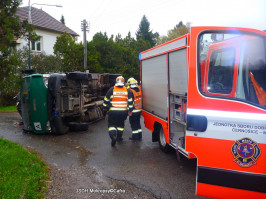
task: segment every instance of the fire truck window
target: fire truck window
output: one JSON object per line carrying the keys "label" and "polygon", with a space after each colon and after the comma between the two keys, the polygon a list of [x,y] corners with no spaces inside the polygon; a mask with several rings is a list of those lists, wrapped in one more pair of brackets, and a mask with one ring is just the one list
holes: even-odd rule
{"label": "fire truck window", "polygon": [[[238,76],[238,85],[236,94],[236,98],[244,99],[245,100],[261,106],[266,108],[266,62],[265,45],[265,41],[262,40],[262,38],[251,36],[246,37],[245,44],[245,48],[242,52],[242,59],[240,59],[240,64]],[[241,93],[242,90],[242,95]]]}
{"label": "fire truck window", "polygon": [[266,36],[255,34],[249,34],[246,32],[232,32],[213,32],[201,34],[198,38],[198,73],[198,82],[200,91],[205,95],[211,95],[217,98],[231,98],[238,101],[242,101],[264,109],[266,109]]}
{"label": "fire truck window", "polygon": [[208,84],[207,88],[210,93],[226,94],[230,94],[232,90],[233,84],[234,63],[235,59],[235,51],[232,47],[231,49],[215,50],[213,51],[211,55],[209,65],[208,80]]}

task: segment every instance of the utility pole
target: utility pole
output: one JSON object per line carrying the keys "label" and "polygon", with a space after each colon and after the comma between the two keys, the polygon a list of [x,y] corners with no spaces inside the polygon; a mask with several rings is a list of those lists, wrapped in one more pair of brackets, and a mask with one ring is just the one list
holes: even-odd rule
{"label": "utility pole", "polygon": [[[30,45],[30,35],[28,35],[28,67],[30,71],[31,69],[31,55],[30,52],[31,54]],[[28,6],[29,4],[28,19],[28,23],[31,24],[32,24],[31,15],[31,7],[30,0],[29,1]]]}
{"label": "utility pole", "polygon": [[83,36],[84,52],[84,69],[86,69],[87,65],[87,43],[86,36],[86,32],[89,32],[89,26],[88,22],[84,19],[84,20],[80,22],[82,22],[81,27],[82,32],[83,30]]}

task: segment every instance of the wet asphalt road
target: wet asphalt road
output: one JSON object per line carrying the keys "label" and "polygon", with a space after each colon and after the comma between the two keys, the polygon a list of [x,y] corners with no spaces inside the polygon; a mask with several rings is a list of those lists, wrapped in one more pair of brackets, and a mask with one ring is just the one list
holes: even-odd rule
{"label": "wet asphalt road", "polygon": [[[115,147],[111,147],[110,143],[110,139],[107,133],[107,122],[102,120],[90,125],[89,130],[85,132],[70,132],[65,135],[37,135],[23,132],[22,127],[17,124],[21,117],[15,113],[0,113],[0,137],[16,142],[27,148],[33,149],[38,152],[48,165],[54,169],[53,175],[63,179],[59,173],[63,172],[67,176],[73,172],[72,178],[68,178],[65,182],[65,189],[58,192],[54,191],[48,198],[129,198],[199,198],[195,196],[196,164],[196,160],[182,159],[180,163],[176,159],[175,153],[170,154],[166,154],[161,151],[158,144],[151,142],[151,132],[144,127],[143,119],[142,117],[143,140],[139,142],[129,140],[131,132],[128,120],[127,119],[122,143],[117,143]],[[113,187],[114,185],[120,189],[125,190],[125,193],[118,196],[104,196],[90,195],[78,192],[78,189],[88,189],[95,187],[94,189],[110,189],[102,187]],[[132,195],[126,195],[127,190],[131,190]],[[71,195],[63,194],[71,189]],[[108,184],[99,184],[107,181],[108,179]],[[60,190],[54,187],[50,190]],[[135,191],[131,188],[137,188],[138,190]],[[146,193],[149,194],[148,196],[142,195]],[[140,195],[139,189],[143,192]],[[58,188],[61,185],[57,183]],[[93,181],[90,181],[90,176]]]}

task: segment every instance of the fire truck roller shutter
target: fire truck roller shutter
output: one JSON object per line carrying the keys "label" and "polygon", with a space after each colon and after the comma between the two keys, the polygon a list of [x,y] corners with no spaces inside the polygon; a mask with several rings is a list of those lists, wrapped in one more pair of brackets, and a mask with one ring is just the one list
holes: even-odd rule
{"label": "fire truck roller shutter", "polygon": [[165,53],[164,55],[162,55],[145,60],[142,61],[142,77],[146,77],[142,80],[143,102],[143,109],[152,113],[164,119],[168,118],[167,117],[167,58]]}
{"label": "fire truck roller shutter", "polygon": [[187,92],[187,60],[186,62],[187,56],[187,49],[185,48],[183,49],[181,49],[174,52],[169,53],[169,75],[170,81],[169,79],[170,85],[170,92],[182,95],[185,95]]}

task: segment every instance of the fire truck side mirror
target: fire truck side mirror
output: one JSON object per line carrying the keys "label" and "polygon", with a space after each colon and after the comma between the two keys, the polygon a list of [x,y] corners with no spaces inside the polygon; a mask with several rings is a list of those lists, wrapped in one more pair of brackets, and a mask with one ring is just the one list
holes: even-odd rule
{"label": "fire truck side mirror", "polygon": [[187,130],[192,131],[202,132],[206,131],[207,127],[207,120],[206,116],[196,115],[187,115]]}

